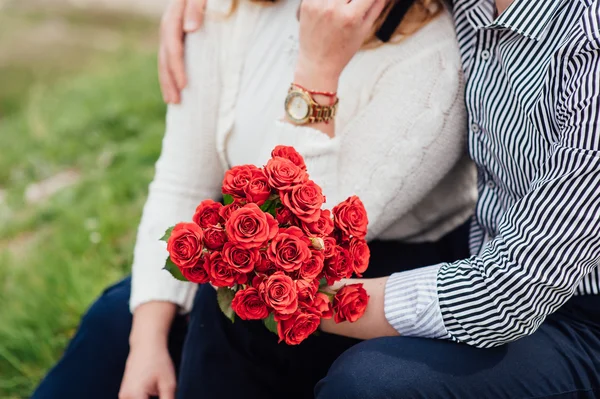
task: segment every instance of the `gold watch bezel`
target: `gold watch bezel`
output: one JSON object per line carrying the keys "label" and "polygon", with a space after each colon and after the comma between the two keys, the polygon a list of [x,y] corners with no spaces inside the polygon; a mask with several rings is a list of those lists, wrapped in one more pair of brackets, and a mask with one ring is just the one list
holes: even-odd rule
{"label": "gold watch bezel", "polygon": [[[313,113],[313,108],[312,99],[309,94],[301,90],[297,89],[291,89],[288,94],[285,101],[285,111],[289,119],[296,124],[302,125],[308,123]],[[294,118],[291,114],[289,109],[291,101],[299,96],[303,101],[305,101],[308,107],[306,116],[301,119]]]}

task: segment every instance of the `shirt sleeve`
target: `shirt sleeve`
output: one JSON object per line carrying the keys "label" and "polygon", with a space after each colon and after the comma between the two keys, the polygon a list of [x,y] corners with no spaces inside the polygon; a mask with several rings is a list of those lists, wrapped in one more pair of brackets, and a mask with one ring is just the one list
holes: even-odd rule
{"label": "shirt sleeve", "polygon": [[[496,237],[485,246],[481,254],[466,260],[441,265],[437,274],[437,298],[429,293],[433,281],[432,275],[423,276],[427,281],[410,288],[410,274],[392,279],[387,288],[386,301],[386,314],[401,334],[405,331],[421,336],[435,336],[439,327],[423,328],[428,318],[442,318],[447,334],[438,336],[480,347],[491,347],[500,345],[533,333],[549,314],[553,313],[571,297],[584,277],[598,267],[600,260],[600,138],[600,52],[597,41],[586,43],[563,67],[565,71],[564,90],[557,112],[561,122],[560,133],[555,139],[546,162],[538,170],[527,194],[511,207],[501,219]],[[403,297],[417,296],[429,302],[419,310],[417,302],[402,302],[402,289],[407,290]],[[403,308],[414,317],[409,324],[404,323],[396,314]],[[428,313],[429,307],[438,309]]]}
{"label": "shirt sleeve", "polygon": [[441,265],[435,265],[405,272],[395,273],[388,279],[385,290],[384,307],[385,316],[390,324],[404,336],[415,336],[429,338],[450,338],[445,328],[438,301],[437,288],[437,275]]}

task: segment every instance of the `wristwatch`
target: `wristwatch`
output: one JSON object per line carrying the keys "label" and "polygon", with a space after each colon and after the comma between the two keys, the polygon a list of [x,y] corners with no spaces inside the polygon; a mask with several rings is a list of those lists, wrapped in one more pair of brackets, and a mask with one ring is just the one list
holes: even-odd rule
{"label": "wristwatch", "polygon": [[319,104],[315,101],[310,92],[293,84],[289,90],[285,102],[285,110],[288,118],[295,124],[300,125],[318,123],[323,122],[327,123],[335,117],[339,100],[335,97],[335,102],[331,105],[325,105]]}

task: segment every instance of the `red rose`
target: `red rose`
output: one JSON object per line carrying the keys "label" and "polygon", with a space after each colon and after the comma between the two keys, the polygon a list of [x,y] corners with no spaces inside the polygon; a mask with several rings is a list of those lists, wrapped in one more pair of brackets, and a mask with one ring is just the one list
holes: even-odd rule
{"label": "red rose", "polygon": [[180,269],[183,276],[189,281],[193,283],[200,284],[208,283],[210,281],[210,277],[207,269],[205,259],[201,258],[198,263],[194,266],[190,268],[184,268]]}
{"label": "red rose", "polygon": [[241,165],[239,166],[235,166],[226,172],[224,178],[222,185],[222,193],[231,195],[237,198],[244,198],[246,195],[245,191],[255,172],[260,169],[253,165]]}
{"label": "red rose", "polygon": [[369,297],[363,287],[363,284],[353,284],[342,287],[336,294],[333,301],[333,309],[335,313],[334,320],[337,324],[344,321],[354,322],[360,318],[365,313],[369,298]]}
{"label": "red rose", "polygon": [[326,294],[319,292],[315,297],[311,307],[314,311],[320,315],[324,319],[329,319],[333,317],[333,311],[331,302],[329,298]]}
{"label": "red rose", "polygon": [[326,260],[324,269],[325,275],[328,285],[332,285],[343,278],[347,278],[351,277],[353,271],[352,264],[352,258],[348,250],[339,246],[337,246],[333,257]]}
{"label": "red rose", "polygon": [[232,301],[231,306],[235,313],[243,320],[261,320],[267,318],[269,314],[266,304],[262,301],[256,288],[249,287],[243,290],[237,291]]}
{"label": "red rose", "polygon": [[[251,281],[251,286],[257,288],[258,290],[263,281],[265,281],[268,277],[269,276],[262,274],[255,274]],[[260,294],[260,290],[259,290],[259,294]]]}
{"label": "red rose", "polygon": [[198,206],[193,217],[193,221],[201,227],[206,228],[217,225],[222,222],[221,217],[219,214],[219,210],[222,208],[222,204],[209,199],[202,202]]}
{"label": "red rose", "polygon": [[287,208],[282,206],[283,207],[278,207],[276,211],[276,218],[278,222],[281,226],[292,225],[296,224],[296,219],[294,214]]}
{"label": "red rose", "polygon": [[364,239],[367,233],[368,218],[367,215],[366,210],[361,200],[357,196],[353,196],[333,208],[334,220],[335,226],[343,232],[347,236],[353,236],[362,239]]}
{"label": "red rose", "polygon": [[275,157],[268,161],[264,169],[264,172],[268,179],[269,185],[277,190],[289,190],[293,187],[307,181],[308,177],[307,173],[291,161],[287,159],[279,157]]}
{"label": "red rose", "polygon": [[302,279],[313,280],[317,278],[321,273],[324,267],[324,255],[323,251],[316,251],[311,251],[312,255],[307,261],[303,263],[299,270],[299,274]]}
{"label": "red rose", "polygon": [[308,235],[313,236],[327,236],[331,234],[334,228],[333,220],[331,217],[331,212],[328,210],[321,211],[319,219],[313,222],[302,222],[302,228]]}
{"label": "red rose", "polygon": [[327,260],[328,259],[332,257],[335,256],[335,251],[337,244],[335,238],[331,237],[325,237],[324,240],[324,256]]}
{"label": "red rose", "polygon": [[320,209],[325,201],[321,188],[314,181],[309,181],[303,184],[295,186],[290,190],[280,192],[281,202],[287,207],[302,221],[306,223],[313,223],[318,221],[321,216],[321,212]]}
{"label": "red rose", "polygon": [[278,322],[278,333],[280,340],[279,342],[284,341],[289,345],[298,345],[316,331],[320,324],[320,319],[319,315],[312,312],[307,312],[303,313],[299,312],[286,320],[282,320]]}
{"label": "red rose", "polygon": [[253,172],[253,175],[245,190],[246,198],[248,202],[253,202],[260,206],[268,199],[271,193],[271,188],[265,175],[262,170],[258,169],[258,170]]}
{"label": "red rose", "polygon": [[232,213],[225,226],[229,241],[236,243],[245,248],[255,248],[263,246],[269,240],[273,239],[279,230],[277,222],[272,215],[264,212],[254,203],[250,203]]}
{"label": "red rose", "polygon": [[213,251],[217,250],[221,250],[227,239],[226,233],[224,229],[220,227],[213,226],[208,228],[204,230],[203,234],[204,244],[206,248]]}
{"label": "red rose", "polygon": [[224,206],[219,210],[219,214],[223,220],[224,221],[226,222],[230,217],[233,212],[243,207],[245,205],[244,204],[238,201],[234,201],[234,202],[228,205]]}
{"label": "red rose", "polygon": [[293,280],[282,272],[277,272],[261,282],[258,289],[262,300],[280,316],[288,316],[293,314],[298,308],[298,300],[296,286]]}
{"label": "red rose", "polygon": [[273,262],[280,268],[287,272],[292,272],[301,268],[302,264],[308,260],[311,256],[311,252],[309,247],[310,241],[298,227],[282,228],[274,239],[273,239],[268,247],[267,252],[269,259]]}
{"label": "red rose", "polygon": [[362,273],[366,271],[369,265],[370,251],[369,247],[364,239],[360,239],[353,237],[350,241],[348,245],[348,250],[352,258],[353,262],[353,269],[355,273],[358,277],[362,277]]}
{"label": "red rose", "polygon": [[203,233],[200,227],[194,223],[178,223],[173,229],[167,243],[167,248],[172,262],[180,268],[194,267],[198,262],[202,254],[203,244],[202,245]]}
{"label": "red rose", "polygon": [[254,267],[260,260],[260,254],[257,248],[247,248],[228,242],[223,246],[222,255],[223,259],[232,267],[240,273],[248,273],[252,271]]}
{"label": "red rose", "polygon": [[244,284],[247,280],[247,275],[238,271],[227,263],[223,258],[219,252],[213,252],[208,260],[208,269],[210,276],[210,281],[214,286],[221,287],[231,287],[236,284]]}
{"label": "red rose", "polygon": [[288,146],[278,145],[273,150],[271,154],[272,158],[279,157],[284,158],[289,160],[299,167],[303,170],[306,170],[306,166],[303,157],[292,147]]}
{"label": "red rose", "polygon": [[319,286],[319,282],[315,280],[308,281],[301,279],[300,280],[296,280],[296,284],[299,304],[300,303],[307,305],[311,304],[314,300],[318,290]]}
{"label": "red rose", "polygon": [[259,260],[255,266],[255,271],[258,273],[270,275],[277,271],[277,267],[269,258],[266,251],[260,251],[259,256]]}

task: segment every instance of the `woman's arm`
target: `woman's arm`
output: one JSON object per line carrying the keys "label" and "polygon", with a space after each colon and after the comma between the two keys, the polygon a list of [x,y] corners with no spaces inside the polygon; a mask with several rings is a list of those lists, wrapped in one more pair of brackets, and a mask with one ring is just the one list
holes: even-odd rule
{"label": "woman's arm", "polygon": [[[274,121],[265,144],[265,154],[276,144],[293,145],[305,158],[311,178],[322,187],[327,198],[327,206],[332,207],[352,195],[359,195],[366,207],[369,218],[369,239],[378,236],[392,224],[415,209],[426,197],[431,201],[431,194],[451,172],[458,176],[455,187],[448,187],[446,192],[455,194],[454,198],[437,198],[437,211],[446,207],[448,215],[468,214],[475,200],[474,177],[470,163],[461,161],[465,158],[465,113],[463,101],[461,68],[455,41],[451,37],[439,38],[436,33],[402,45],[410,57],[391,60],[382,58],[382,65],[374,64],[374,72],[380,75],[368,103],[353,116],[343,129],[334,131],[332,138],[311,126],[298,126]],[[458,205],[457,209],[449,209],[451,199]],[[345,98],[341,97],[340,102],[342,108]],[[389,64],[381,70],[385,61]]]}
{"label": "woman's arm", "polygon": [[[370,237],[376,236],[415,207],[456,167],[463,167],[470,172],[470,166],[459,161],[464,158],[465,124],[460,61],[456,52],[456,45],[451,38],[434,42],[430,37],[428,45],[414,51],[409,59],[392,62],[380,76],[367,106],[354,117],[343,131],[335,132],[334,136],[343,136],[345,144],[342,150],[337,137],[332,139],[311,127],[298,127],[279,123],[272,128],[275,140],[283,144],[294,145],[305,157],[311,177],[325,189],[330,207],[351,194],[356,194],[362,198],[368,210]],[[365,316],[356,322],[336,324],[329,320],[324,320],[321,328],[326,332],[362,339],[399,335],[388,321],[384,309],[387,278],[360,279],[371,298]],[[473,180],[468,178],[463,181],[467,204],[472,204],[475,198]],[[455,194],[460,195],[459,182],[456,182]],[[351,283],[359,281],[348,280],[341,283]],[[397,254],[400,262],[403,254]]]}
{"label": "woman's arm", "polygon": [[130,351],[119,398],[145,398],[159,394],[161,398],[174,398],[175,378],[173,365],[167,349],[168,336],[177,308],[190,309],[196,285],[179,281],[162,269],[167,255],[164,244],[159,239],[168,227],[191,217],[199,201],[208,198],[218,199],[223,173],[218,156],[216,142],[216,132],[220,88],[220,69],[218,52],[220,38],[218,25],[207,21],[202,30],[188,37],[186,48],[189,82],[182,94],[182,105],[173,105],[168,108],[166,130],[161,155],[156,165],[156,174],[150,186],[149,194],[138,231],[134,257],[130,306],[134,316],[130,339]]}
{"label": "woman's arm", "polygon": [[182,94],[182,105],[171,105],[168,110],[166,131],[160,158],[157,163],[155,177],[151,185],[138,232],[134,255],[131,302],[131,309],[135,310],[140,304],[151,301],[164,301],[176,304],[185,309],[191,306],[195,285],[174,279],[162,269],[166,255],[164,244],[158,240],[167,228],[178,222],[189,219],[200,201],[207,198],[218,199],[223,172],[217,152],[216,133],[220,90],[219,23],[207,21],[202,29],[188,37],[186,48],[189,84]]}

